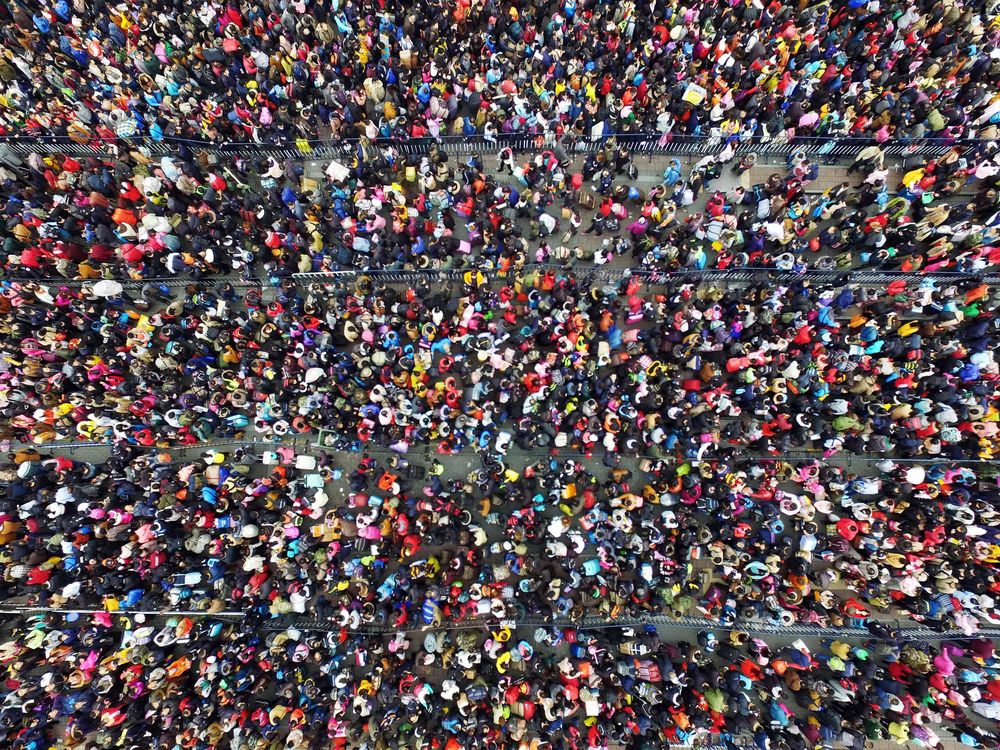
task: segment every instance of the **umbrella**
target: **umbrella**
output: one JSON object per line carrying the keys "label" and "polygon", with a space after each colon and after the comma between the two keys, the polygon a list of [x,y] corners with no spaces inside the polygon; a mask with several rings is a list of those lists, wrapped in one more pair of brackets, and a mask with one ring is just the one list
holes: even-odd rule
{"label": "umbrella", "polygon": [[121,283],[113,280],[101,280],[93,285],[92,292],[97,296],[107,298],[113,297],[121,293],[124,288]]}

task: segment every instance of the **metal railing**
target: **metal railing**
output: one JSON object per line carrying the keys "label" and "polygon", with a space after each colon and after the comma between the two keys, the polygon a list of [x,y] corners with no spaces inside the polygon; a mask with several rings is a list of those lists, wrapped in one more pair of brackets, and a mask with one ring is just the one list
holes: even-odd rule
{"label": "metal railing", "polygon": [[[718,620],[689,616],[673,617],[668,615],[652,614],[647,616],[611,619],[594,616],[579,619],[531,617],[510,621],[488,618],[415,628],[402,628],[403,632],[414,633],[442,630],[496,628],[506,626],[514,628],[571,627],[581,630],[638,627],[649,625],[697,630],[739,630],[762,635],[768,634],[808,638],[834,638],[872,640],[884,639],[861,626],[838,627],[794,624],[789,625],[740,620],[724,627]],[[943,641],[976,638],[1000,638],[1000,627],[983,627],[972,636],[958,630],[935,630],[921,625],[900,624],[897,630],[900,641]],[[266,629],[283,630],[290,627],[300,630],[340,631],[341,625],[313,618],[295,617],[273,619],[264,624]],[[389,634],[399,632],[396,628],[384,626],[372,626],[358,631],[373,634]]]}
{"label": "metal railing", "polygon": [[[138,289],[149,284],[180,288],[190,285],[198,287],[214,287],[229,284],[236,288],[254,288],[275,287],[286,281],[302,284],[316,283],[330,285],[351,283],[367,278],[390,284],[411,284],[423,282],[461,281],[470,273],[483,272],[490,279],[505,279],[532,272],[572,275],[581,281],[615,283],[635,277],[652,284],[697,283],[731,284],[736,283],[791,283],[804,280],[814,283],[827,283],[839,285],[885,285],[900,280],[916,284],[936,283],[941,284],[973,280],[988,283],[1000,283],[1000,273],[966,271],[916,272],[856,269],[827,270],[821,269],[785,270],[767,267],[750,266],[722,269],[683,269],[664,270],[541,263],[528,263],[507,271],[474,267],[462,269],[414,269],[410,270],[378,269],[296,273],[284,277],[252,278],[204,277],[157,277],[145,279],[113,279],[127,289]],[[103,279],[21,278],[0,278],[0,285],[5,281],[39,284],[48,287],[82,287],[91,285]]]}
{"label": "metal railing", "polygon": [[986,140],[937,138],[892,139],[881,142],[869,137],[846,136],[775,138],[710,135],[618,133],[598,137],[558,136],[553,134],[503,133],[491,137],[482,134],[403,139],[381,138],[304,139],[264,142],[214,141],[167,136],[161,139],[142,137],[92,138],[88,140],[62,135],[29,135],[0,137],[0,161],[5,151],[20,156],[36,153],[62,153],[74,156],[113,156],[133,148],[143,148],[149,156],[172,155],[181,149],[204,150],[225,156],[330,159],[347,157],[357,153],[363,144],[393,149],[402,156],[424,155],[434,147],[459,155],[497,151],[507,146],[518,153],[551,149],[564,151],[567,155],[593,153],[609,146],[621,146],[633,154],[689,156],[719,153],[728,143],[733,142],[736,156],[752,153],[762,156],[786,156],[797,151],[816,159],[851,160],[867,146],[878,144],[887,157],[902,158],[914,155],[931,158],[941,156],[956,145],[967,150],[985,145]]}
{"label": "metal railing", "polygon": [[103,609],[38,607],[27,605],[21,606],[5,605],[0,608],[0,614],[7,615],[29,615],[33,614],[54,615],[69,615],[88,616],[99,614],[130,616],[141,615],[149,617],[202,617],[224,619],[242,619],[246,614],[241,611],[222,611],[210,613],[181,610],[155,610],[129,609],[112,611]]}
{"label": "metal railing", "polygon": [[[643,460],[673,462],[702,462],[721,460],[739,463],[796,462],[817,462],[821,464],[855,466],[876,464],[886,460],[899,464],[931,466],[970,466],[983,467],[984,477],[991,476],[1000,465],[1000,459],[942,457],[937,455],[901,457],[890,454],[857,454],[843,451],[827,456],[821,449],[786,452],[779,455],[735,449],[731,453],[705,453],[700,456],[673,454],[656,455],[640,454],[629,456],[628,460]],[[321,427],[292,437],[285,436],[280,439],[252,436],[241,439],[222,439],[164,447],[144,446],[132,442],[128,445],[151,453],[176,455],[207,451],[211,449],[262,449],[288,447],[304,452],[315,450],[339,456],[376,455],[403,455],[410,460],[419,460],[433,447],[429,444],[415,445],[405,454],[373,444],[364,444],[359,447],[341,448],[323,443],[323,435],[339,437],[336,432]],[[46,453],[54,451],[72,453],[83,450],[110,450],[116,441],[75,441],[40,443],[11,442],[9,448],[13,450],[32,450]],[[600,453],[589,454],[574,450],[552,449],[525,450],[517,449],[508,456],[528,461],[546,458],[553,458],[564,461],[589,459]],[[480,455],[468,449],[456,455],[471,457]]]}
{"label": "metal railing", "polygon": [[[301,616],[277,616],[263,622],[260,629],[272,632],[290,629],[319,632],[338,632],[344,630],[350,633],[368,635],[392,635],[396,633],[418,633],[469,629],[526,628],[573,628],[579,630],[594,630],[643,627],[647,625],[690,630],[743,631],[752,634],[807,638],[867,640],[885,640],[885,636],[873,633],[862,626],[833,627],[816,625],[778,624],[741,620],[725,626],[716,620],[691,616],[674,617],[660,614],[611,619],[598,616],[586,616],[578,619],[533,617],[510,620],[491,618],[472,619],[432,626],[394,628],[390,626],[370,625],[357,628],[346,628],[333,621]],[[125,609],[114,611],[103,609],[67,608],[6,605],[0,608],[0,614],[11,615],[81,616],[104,615],[127,617],[141,614],[147,617],[187,617],[193,619],[241,620],[249,613],[241,611],[226,611],[211,613],[201,611]],[[973,635],[957,630],[936,630],[918,624],[900,623],[895,629],[899,642],[967,640],[973,638],[1000,639],[1000,627],[983,627]]]}
{"label": "metal railing", "polygon": [[973,278],[988,283],[1000,283],[1000,274],[955,271],[919,273],[887,270],[836,270],[806,269],[798,271],[764,267],[744,267],[721,269],[690,269],[662,270],[638,268],[615,268],[545,263],[529,263],[508,271],[472,268],[448,270],[392,270],[384,269],[297,273],[290,276],[291,280],[302,283],[320,282],[327,283],[349,282],[364,277],[382,280],[388,283],[415,283],[424,280],[462,281],[467,274],[480,271],[492,278],[504,278],[530,272],[553,272],[559,274],[571,274],[583,280],[617,282],[637,277],[654,284],[711,282],[716,283],[789,283],[804,279],[818,283],[827,282],[840,285],[883,285],[899,280],[917,283],[952,283]]}
{"label": "metal railing", "polygon": [[[260,436],[248,436],[241,439],[215,439],[186,444],[180,443],[165,447],[153,445],[148,446],[122,441],[109,440],[105,441],[64,441],[44,443],[11,442],[12,450],[59,451],[74,451],[90,449],[109,449],[116,443],[126,442],[131,447],[147,450],[151,453],[159,453],[170,454],[191,451],[205,451],[215,448],[293,447],[302,448],[312,447],[307,433],[298,438],[285,436],[279,440]],[[329,448],[328,453],[337,452]]]}

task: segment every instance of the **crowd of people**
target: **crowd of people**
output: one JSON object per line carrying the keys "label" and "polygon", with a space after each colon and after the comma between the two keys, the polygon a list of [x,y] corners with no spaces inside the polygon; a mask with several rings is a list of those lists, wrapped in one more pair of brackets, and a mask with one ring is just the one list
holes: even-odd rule
{"label": "crowd of people", "polygon": [[977,640],[928,645],[885,641],[827,641],[811,649],[800,640],[778,648],[742,632],[699,632],[695,643],[663,641],[653,629],[613,631],[543,628],[528,637],[551,645],[542,653],[508,629],[374,637],[293,630],[262,632],[223,621],[179,619],[157,628],[139,617],[79,619],[68,624],[38,615],[17,628],[0,648],[0,663],[9,690],[0,710],[0,730],[13,750],[52,746],[139,749],[235,747],[307,750],[332,747],[537,749],[626,747],[647,750],[715,736],[735,750],[738,735],[752,736],[754,748],[799,750],[838,743],[860,750],[881,739],[939,748],[943,739],[956,739],[971,747],[995,747],[998,735],[979,725],[979,719],[996,717],[1000,687],[993,643]]}
{"label": "crowd of people", "polygon": [[[0,7],[0,441],[9,458],[0,468],[0,607],[14,613],[0,625],[0,744],[13,750],[215,750],[463,750],[639,750],[702,743],[767,750],[865,749],[880,739],[940,750],[946,738],[974,747],[1000,748],[1000,665],[989,635],[1000,623],[1000,487],[991,466],[1000,448],[997,266],[1000,260],[1000,15],[996,2],[869,0],[532,1],[176,0],[15,0]],[[846,174],[822,181],[821,161],[849,152]],[[726,281],[685,271],[769,269]],[[59,449],[72,441],[100,445],[101,458]],[[755,153],[786,153],[785,164],[766,164]]]}
{"label": "crowd of people", "polygon": [[[942,463],[929,468],[886,461],[864,476],[821,462],[750,461],[734,456],[699,462],[654,461],[640,467],[596,471],[580,460],[540,459],[517,469],[491,456],[465,477],[448,478],[439,461],[420,479],[407,459],[364,457],[349,471],[329,455],[297,455],[286,447],[259,457],[240,447],[232,457],[210,452],[202,459],[181,461],[118,446],[106,463],[97,464],[21,451],[3,477],[8,490],[2,513],[2,599],[61,610],[241,612],[267,618],[310,615],[345,628],[412,628],[475,621],[641,617],[660,614],[707,617],[725,626],[749,622],[777,625],[862,626],[875,614],[906,617],[943,631],[975,632],[1000,621],[996,604],[1000,557],[995,485],[964,465]],[[340,481],[350,488],[340,496],[334,489]]]}
{"label": "crowd of people", "polygon": [[493,157],[451,155],[433,143],[423,155],[402,156],[394,145],[358,144],[351,160],[328,162],[323,170],[307,159],[231,158],[181,145],[175,154],[154,158],[135,148],[116,157],[0,153],[5,276],[28,279],[287,278],[296,274],[365,269],[414,270],[481,269],[506,272],[541,263],[603,266],[616,260],[653,272],[750,267],[801,270],[812,268],[974,273],[995,270],[1000,255],[1000,146],[996,140],[956,145],[938,157],[912,156],[898,169],[875,143],[859,152],[847,180],[822,190],[814,188],[820,166],[800,149],[790,152],[786,165],[756,166],[752,154],[737,159],[732,144],[686,168],[674,157],[648,187],[636,181],[639,168],[631,153],[612,138],[583,157],[562,140],[525,155],[504,147]]}
{"label": "crowd of people", "polygon": [[[169,3],[56,3],[30,17],[15,3],[0,62],[0,137],[65,136],[69,145],[96,146],[85,155],[0,148],[5,275],[31,278],[286,277],[294,273],[371,268],[444,269],[473,265],[503,270],[538,262],[607,263],[624,254],[645,268],[813,267],[976,272],[996,266],[1000,202],[998,15],[957,3],[830,3],[797,9],[777,3],[617,4],[569,1],[502,8],[489,1],[427,16],[422,4],[367,13],[352,3],[205,3],[199,12],[179,15]],[[705,140],[707,155],[689,168],[674,159],[657,185],[639,186],[631,156],[614,138],[641,132]],[[306,157],[284,160],[215,149],[226,140],[295,143],[319,134],[358,139],[347,158],[317,167]],[[814,191],[818,138],[854,138],[862,182]],[[752,168],[753,156],[736,159],[736,146],[788,141],[788,170]],[[455,132],[484,138],[497,155],[450,156],[440,137]],[[886,142],[938,143],[934,157],[914,154],[899,169],[884,160]],[[537,133],[538,152],[525,154],[503,147],[503,133]],[[138,136],[177,147],[170,155],[154,157]],[[733,189],[711,187],[730,168],[745,174]],[[430,143],[426,150],[401,150],[400,138]]]}
{"label": "crowd of people", "polygon": [[256,287],[241,291],[228,284],[173,293],[151,283],[137,293],[100,298],[89,288],[56,288],[28,281],[1,283],[0,378],[2,437],[20,442],[123,441],[148,448],[256,436],[281,439],[323,430],[327,447],[343,450],[377,446],[403,454],[426,445],[444,456],[467,450],[503,455],[512,447],[528,451],[558,448],[593,455],[709,456],[721,446],[739,446],[765,455],[810,449],[828,456],[841,452],[992,459],[998,447],[996,292],[974,278],[944,284],[899,280],[880,288],[811,283],[806,277],[784,285],[647,284],[634,277],[607,286],[569,272],[531,269],[497,282],[478,270],[450,283],[385,284],[364,276],[348,289],[286,282],[268,302]]}
{"label": "crowd of people", "polygon": [[317,136],[411,138],[497,133],[569,133],[586,136],[608,132],[776,137],[853,135],[875,139],[995,137],[1000,60],[995,53],[1000,26],[991,3],[838,0],[823,4],[708,0],[686,5],[675,0],[605,3],[596,0],[460,1],[453,6],[429,0],[407,3],[391,0],[372,7],[349,0],[230,0],[223,2],[60,0],[31,8],[21,1],[6,5],[13,24],[4,24],[0,125],[7,134],[65,135],[80,140],[135,136],[261,142]]}
{"label": "crowd of people", "polygon": [[[972,746],[996,746],[998,737],[980,723],[1000,714],[1000,680],[991,642],[975,639],[979,627],[997,622],[997,485],[961,465],[920,466],[883,462],[863,476],[817,462],[720,460],[611,470],[603,480],[580,461],[541,460],[518,472],[491,458],[464,479],[442,479],[443,465],[435,463],[421,480],[405,460],[364,457],[348,472],[329,455],[214,453],[183,462],[118,446],[104,465],[21,451],[2,478],[8,488],[2,518],[3,600],[66,611],[98,609],[96,616],[37,616],[0,649],[7,690],[0,721],[13,748],[33,748],[59,730],[69,747],[212,747],[225,737],[258,748],[280,736],[286,747],[389,747],[589,747],[661,747],[660,743],[751,735],[759,750],[882,739],[939,747],[942,730]],[[803,642],[780,648],[742,633],[700,632],[694,642],[662,642],[654,631],[578,629],[585,616],[627,620],[661,613],[704,616],[724,629],[795,623],[858,628],[860,642],[828,642],[813,655]],[[891,621],[901,616],[973,638],[933,647],[906,645]],[[190,611],[190,615],[150,624],[140,611]],[[345,499],[329,496],[341,477],[351,488]],[[534,618],[538,627],[508,627]]]}

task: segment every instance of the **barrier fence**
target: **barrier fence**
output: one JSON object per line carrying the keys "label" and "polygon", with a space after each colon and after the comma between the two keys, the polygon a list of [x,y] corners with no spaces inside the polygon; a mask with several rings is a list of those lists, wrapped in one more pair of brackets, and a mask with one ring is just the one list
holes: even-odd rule
{"label": "barrier fence", "polygon": [[803,279],[818,283],[883,285],[899,280],[917,283],[953,283],[970,279],[990,283],[1000,283],[1000,275],[970,272],[939,272],[917,273],[897,271],[835,270],[809,269],[798,271],[761,267],[747,267],[724,269],[682,269],[666,271],[636,268],[606,268],[591,266],[566,266],[548,263],[528,264],[507,272],[490,269],[428,270],[398,271],[392,270],[344,271],[294,274],[288,278],[300,283],[354,281],[362,277],[384,280],[388,283],[415,283],[429,279],[460,281],[479,270],[493,278],[502,279],[533,271],[538,272],[571,273],[583,280],[618,282],[635,277],[657,284],[710,282],[715,283],[792,283]]}
{"label": "barrier fence", "polygon": [[[618,283],[633,277],[642,279],[648,283],[660,285],[698,283],[732,284],[737,283],[768,283],[789,284],[799,281],[845,285],[885,285],[900,280],[916,284],[945,284],[972,280],[991,284],[1000,283],[1000,274],[961,271],[920,273],[880,270],[838,270],[806,269],[797,271],[763,267],[745,267],[721,269],[689,269],[661,270],[637,268],[614,268],[546,263],[529,263],[515,269],[504,271],[486,268],[444,270],[438,269],[395,270],[389,269],[351,270],[292,274],[284,277],[256,278],[237,278],[221,277],[193,278],[183,277],[135,279],[111,279],[126,289],[139,289],[148,285],[160,285],[172,288],[181,288],[191,285],[201,288],[222,286],[227,283],[235,288],[255,288],[276,287],[285,282],[332,285],[354,283],[362,279],[376,280],[388,284],[412,284],[425,282],[462,281],[478,271],[486,275],[488,280],[502,280],[533,272],[571,274],[582,282]],[[34,283],[49,287],[84,287],[93,285],[103,279],[7,278],[0,277],[0,286],[5,282]]]}
{"label": "barrier fence", "polygon": [[[885,637],[871,632],[862,625],[843,627],[789,624],[772,624],[755,621],[737,621],[729,625],[723,625],[717,620],[688,616],[674,617],[667,615],[652,614],[644,617],[625,617],[612,620],[602,617],[584,617],[576,620],[568,618],[527,617],[514,620],[504,620],[492,618],[402,630],[407,633],[463,629],[496,629],[500,627],[521,628],[561,628],[572,627],[579,630],[643,627],[647,625],[695,630],[728,631],[736,630],[756,634],[803,638],[885,640]],[[899,640],[908,642],[962,640],[973,638],[1000,638],[1000,628],[992,627],[983,628],[972,635],[956,630],[937,630],[919,625],[901,624],[895,628]],[[279,618],[266,622],[264,628],[272,630],[283,630],[290,627],[300,630],[336,632],[342,629],[338,623],[295,616],[286,620]],[[373,626],[359,631],[371,634],[392,634],[401,631],[390,627]]]}
{"label": "barrier fence", "polygon": [[[783,461],[788,462],[816,461],[824,463],[876,464],[886,460],[899,464],[938,466],[970,465],[984,467],[984,477],[993,475],[994,467],[1000,466],[1000,459],[958,458],[935,456],[898,457],[890,454],[880,455],[869,455],[840,452],[827,457],[821,449],[810,451],[803,450],[775,455],[760,453],[733,455],[706,453],[700,456],[686,456],[671,454],[661,456],[640,454],[629,456],[630,460],[689,462],[699,463],[719,460],[755,463]],[[362,445],[356,448],[340,448],[323,444],[323,435],[338,437],[333,431],[320,428],[315,431],[298,436],[275,439],[260,437],[226,440],[216,440],[166,447],[142,446],[132,442],[128,445],[157,454],[182,454],[213,449],[262,449],[292,447],[301,452],[321,450],[329,454],[348,456],[364,453],[374,455],[398,455],[410,460],[419,460],[433,447],[429,445],[420,445],[405,453],[373,445]],[[18,450],[57,451],[71,453],[81,450],[110,449],[116,441],[67,441],[48,443],[10,443],[9,449]],[[533,451],[517,449],[504,456],[527,460],[549,458],[560,460],[588,460],[594,456],[577,451],[541,449]],[[480,454],[471,451],[456,454],[460,456],[472,457]]]}
{"label": "barrier fence", "polygon": [[[872,632],[863,626],[832,627],[815,625],[773,624],[755,621],[739,621],[725,626],[715,620],[690,616],[673,617],[668,615],[651,614],[643,617],[625,617],[611,620],[603,617],[561,618],[528,617],[515,620],[487,618],[416,628],[398,628],[374,625],[353,629],[346,628],[333,621],[301,616],[278,616],[264,621],[260,627],[262,631],[275,632],[291,629],[316,632],[346,632],[363,635],[392,635],[396,633],[420,633],[446,630],[515,628],[574,628],[578,630],[592,630],[618,628],[639,628],[648,626],[724,632],[737,630],[756,635],[779,635],[783,637],[866,640],[887,640],[887,635]],[[169,618],[216,619],[230,622],[243,620],[248,613],[237,611],[211,613],[177,610],[121,610],[112,612],[102,609],[69,608],[65,609],[41,607],[7,605],[0,608],[0,614],[18,616],[42,615],[79,617],[98,615],[112,615],[112,626],[127,629],[134,627],[129,619],[139,614],[149,618]],[[1000,638],[1000,627],[984,627],[972,635],[956,630],[937,630],[920,625],[899,623],[892,639],[904,642],[926,642],[964,640],[975,638]],[[129,623],[114,623],[116,618],[127,618]]]}
{"label": "barrier fence", "polygon": [[172,155],[183,149],[210,151],[221,156],[336,159],[349,157],[372,145],[393,150],[401,156],[426,155],[433,146],[457,155],[494,152],[507,147],[519,153],[549,149],[564,151],[566,155],[594,153],[608,146],[620,146],[634,154],[669,156],[692,156],[719,153],[731,142],[737,156],[754,153],[760,156],[786,156],[797,151],[818,159],[843,160],[852,159],[867,146],[878,144],[886,156],[896,158],[912,156],[939,157],[955,146],[968,150],[977,148],[988,142],[981,139],[924,138],[887,140],[880,143],[873,138],[849,136],[816,136],[785,138],[746,137],[711,135],[621,133],[587,137],[546,134],[501,133],[491,137],[483,134],[413,139],[377,138],[305,139],[271,142],[243,142],[213,141],[167,136],[159,140],[143,137],[83,138],[60,135],[28,135],[0,137],[0,162],[6,154],[26,156],[32,153],[62,153],[76,157],[116,155],[134,148],[142,148],[150,156]]}

